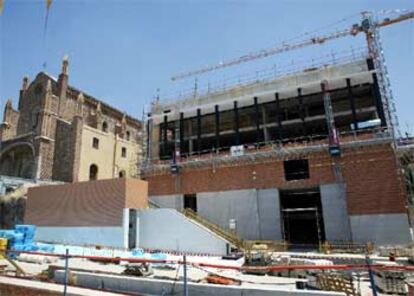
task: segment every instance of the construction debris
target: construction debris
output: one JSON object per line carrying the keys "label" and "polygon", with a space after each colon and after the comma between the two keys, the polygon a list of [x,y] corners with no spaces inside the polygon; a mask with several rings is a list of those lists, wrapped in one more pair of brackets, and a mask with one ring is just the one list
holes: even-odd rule
{"label": "construction debris", "polygon": [[124,274],[126,275],[139,276],[139,277],[152,275],[153,273],[152,267],[151,264],[145,263],[133,263],[127,265],[123,273]]}

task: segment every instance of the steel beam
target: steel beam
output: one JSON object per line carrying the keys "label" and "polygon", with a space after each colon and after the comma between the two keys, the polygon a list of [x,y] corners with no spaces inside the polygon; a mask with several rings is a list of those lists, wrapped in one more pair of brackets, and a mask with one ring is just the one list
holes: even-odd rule
{"label": "steel beam", "polygon": [[355,98],[352,91],[351,81],[350,78],[347,78],[346,81],[348,92],[348,98],[349,100],[352,113],[353,122],[354,128],[354,130],[358,130],[358,123],[356,114],[355,103]]}
{"label": "steel beam", "polygon": [[236,145],[240,145],[240,141],[239,126],[239,120],[238,105],[237,101],[234,101],[234,122],[235,126],[234,126],[236,137]]}
{"label": "steel beam", "polygon": [[219,149],[220,147],[220,119],[219,106],[217,105],[215,105],[215,131],[216,145],[216,149]]}

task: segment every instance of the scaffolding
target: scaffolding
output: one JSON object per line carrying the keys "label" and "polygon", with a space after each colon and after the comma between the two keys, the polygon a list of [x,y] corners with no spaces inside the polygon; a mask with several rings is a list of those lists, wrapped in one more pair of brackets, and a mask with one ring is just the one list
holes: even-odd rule
{"label": "scaffolding", "polygon": [[[319,59],[313,59],[304,66],[290,65],[284,69],[279,67],[272,67],[243,78],[239,77],[224,82],[219,86],[212,86],[209,82],[207,88],[201,88],[197,78],[195,88],[176,96],[161,99],[157,96],[151,107],[151,116],[161,116],[165,110],[170,109],[181,113],[199,107],[203,98],[210,98],[216,95],[227,92],[244,94],[251,86],[263,87],[281,77],[293,76],[347,62],[372,58],[373,67],[368,69],[367,73],[372,73],[375,81],[376,78],[386,124],[379,129],[369,131],[374,136],[368,139],[357,137],[358,131],[345,132],[337,135],[339,148],[339,140],[343,141],[341,148],[345,149],[383,143],[394,143],[397,148],[399,144],[400,134],[394,99],[390,85],[379,32],[379,28],[414,18],[414,12],[399,11],[381,12],[387,15],[397,14],[396,17],[380,20],[374,19],[374,15],[369,12],[363,12],[361,23],[353,25],[344,30],[326,34],[274,48],[266,49],[235,59],[223,62],[215,66],[208,66],[199,70],[189,71],[174,77],[174,79],[180,79],[255,60],[279,53],[348,36],[354,36],[363,32],[367,40],[367,47],[349,50],[337,55],[324,56]],[[246,151],[241,155],[233,155],[226,149],[215,148],[209,151],[199,151],[194,154],[184,155],[180,154],[179,159],[174,158],[173,163],[181,168],[188,168],[208,166],[231,165],[250,163],[269,158],[277,158],[294,157],[315,152],[327,152],[332,145],[331,140],[336,132],[333,122],[332,106],[327,105],[327,110],[329,138],[328,143],[325,137],[303,137],[299,139],[290,138],[277,141],[256,142],[251,145],[245,145]],[[143,162],[142,169],[145,174],[150,173],[164,172],[171,169],[171,162],[158,159],[152,155]],[[338,180],[341,181],[341,166],[334,161],[333,168]],[[344,140],[347,136],[355,137],[350,140]],[[146,147],[152,146],[149,139]],[[327,59],[331,60],[327,65]],[[178,149],[175,149],[174,157]],[[233,96],[229,99],[234,100]]]}
{"label": "scaffolding", "polygon": [[[243,63],[249,62],[286,52],[303,48],[308,46],[324,44],[326,42],[349,36],[355,36],[361,33],[365,33],[367,41],[369,55],[372,59],[378,74],[377,76],[386,119],[386,123],[397,146],[400,133],[394,98],[391,89],[383,53],[382,44],[379,34],[379,29],[383,27],[387,26],[414,18],[414,12],[403,10],[391,10],[389,11],[381,11],[375,15],[387,16],[383,20],[374,19],[374,14],[371,12],[362,12],[362,21],[337,31],[317,34],[312,37],[307,36],[299,40],[293,38],[294,41],[288,43],[284,42],[279,46],[263,49],[258,51],[249,53],[240,57],[227,60],[214,65],[209,65],[199,69],[187,71],[173,76],[171,80],[177,80],[200,75],[225,68],[239,65]],[[186,94],[183,99],[175,102],[174,104],[188,100],[195,100],[199,95],[198,78],[196,78],[196,87],[192,91],[192,97]],[[207,91],[207,95],[211,93],[210,83]],[[225,84],[221,92],[229,88]],[[350,18],[346,18],[336,23],[340,23]],[[221,90],[213,90],[214,93]],[[242,82],[240,87],[245,86]],[[153,105],[156,110],[157,105]],[[260,78],[255,81],[259,81]]]}
{"label": "scaffolding", "polygon": [[246,89],[254,85],[265,85],[280,78],[290,76],[297,76],[304,73],[316,70],[364,60],[369,58],[368,49],[365,45],[361,47],[351,47],[345,50],[328,53],[311,59],[303,60],[295,60],[283,65],[276,65],[255,71],[243,74],[213,82],[209,82],[205,85],[201,85],[197,80],[197,88],[188,88],[175,93],[167,94],[160,96],[157,95],[151,104],[151,114],[155,114],[160,111],[163,107],[172,106],[177,107],[181,110],[180,106],[190,105],[197,103],[204,97],[211,97],[237,89],[241,90]]}
{"label": "scaffolding", "polygon": [[362,22],[362,27],[366,34],[369,54],[373,61],[375,66],[382,101],[388,127],[392,136],[395,140],[395,145],[401,136],[398,119],[396,111],[395,101],[393,95],[383,52],[382,42],[380,36],[379,27],[374,24],[378,23],[374,19],[372,13],[363,13],[364,18]]}
{"label": "scaffolding", "polygon": [[[329,149],[329,142],[325,140],[312,141],[310,138],[308,141],[300,141],[294,142],[294,139],[290,139],[290,144],[284,145],[280,142],[275,142],[267,143],[262,146],[253,146],[251,150],[245,150],[242,155],[233,155],[229,152],[221,153],[218,151],[213,151],[209,154],[199,155],[195,155],[187,157],[182,157],[180,161],[177,165],[181,168],[187,169],[204,167],[233,166],[244,165],[257,162],[270,160],[302,157],[311,153],[324,152],[328,155]],[[352,138],[342,142],[341,146],[343,150],[361,147],[393,143],[393,138],[385,130],[378,129],[363,132],[371,137],[369,138],[359,138],[357,132],[349,133],[343,133],[339,134],[340,138],[350,137]],[[169,172],[171,167],[171,161],[152,160],[151,163],[147,162],[142,168],[143,174],[146,175],[160,174]]]}

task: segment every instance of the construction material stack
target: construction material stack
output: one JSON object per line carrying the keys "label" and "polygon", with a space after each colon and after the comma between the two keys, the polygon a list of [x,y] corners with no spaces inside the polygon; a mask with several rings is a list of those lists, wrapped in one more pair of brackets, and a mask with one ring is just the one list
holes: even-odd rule
{"label": "construction material stack", "polygon": [[397,295],[406,295],[408,291],[406,283],[407,277],[407,273],[400,271],[389,271],[386,270],[382,271],[375,271],[374,275],[376,287],[380,292],[388,294]]}
{"label": "construction material stack", "polygon": [[[16,225],[15,229],[9,230],[0,230],[0,238],[7,241],[7,245],[5,249],[17,251],[33,251],[38,250],[34,244],[34,237],[36,229],[36,226],[32,225]],[[14,258],[19,254],[11,252],[7,256]]]}
{"label": "construction material stack", "polygon": [[3,259],[4,257],[5,251],[7,250],[8,240],[5,238],[0,238],[0,259]]}

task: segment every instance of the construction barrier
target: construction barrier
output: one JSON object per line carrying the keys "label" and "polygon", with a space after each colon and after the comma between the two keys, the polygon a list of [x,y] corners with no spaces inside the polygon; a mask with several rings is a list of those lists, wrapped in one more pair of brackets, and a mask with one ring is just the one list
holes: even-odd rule
{"label": "construction barrier", "polygon": [[[392,265],[374,264],[370,265],[364,264],[347,264],[325,265],[282,265],[260,266],[233,266],[227,265],[206,263],[194,261],[190,261],[187,259],[186,264],[201,267],[223,269],[228,269],[242,271],[264,271],[269,272],[273,271],[294,270],[366,270],[370,268],[373,270],[396,271],[407,271],[414,272],[414,266]],[[183,260],[167,260],[135,258],[121,258],[117,257],[95,256],[70,255],[40,252],[10,250],[8,251],[17,254],[27,254],[65,258],[76,258],[108,262],[119,262],[121,261],[133,263],[171,264],[184,264]]]}

